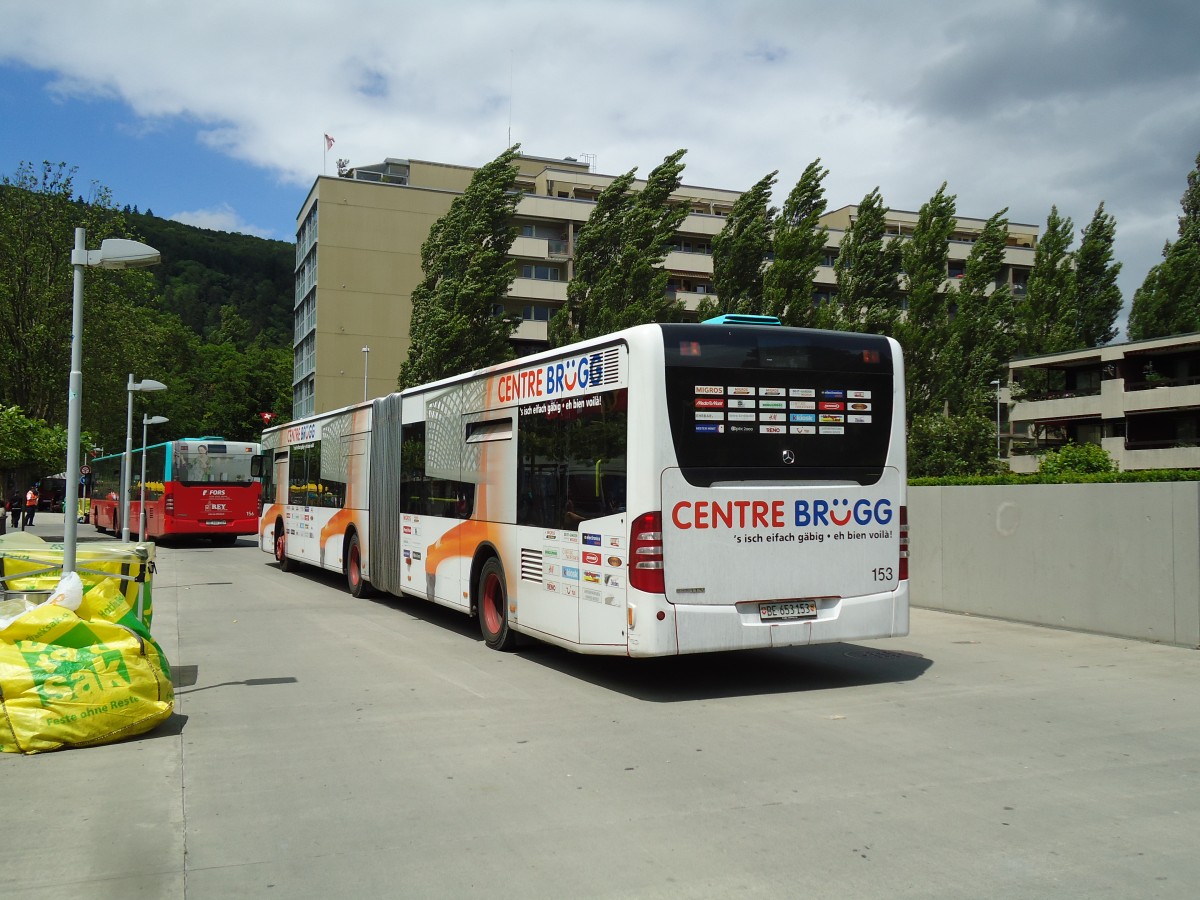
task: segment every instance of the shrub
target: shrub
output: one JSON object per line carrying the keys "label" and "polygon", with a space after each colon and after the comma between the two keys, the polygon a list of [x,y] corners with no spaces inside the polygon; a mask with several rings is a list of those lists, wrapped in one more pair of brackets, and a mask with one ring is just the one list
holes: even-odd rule
{"label": "shrub", "polygon": [[1039,465],[1039,475],[1056,476],[1066,473],[1091,474],[1116,472],[1117,468],[1109,454],[1099,445],[1090,443],[1076,444],[1070,442],[1056,450],[1047,451],[1041,458]]}

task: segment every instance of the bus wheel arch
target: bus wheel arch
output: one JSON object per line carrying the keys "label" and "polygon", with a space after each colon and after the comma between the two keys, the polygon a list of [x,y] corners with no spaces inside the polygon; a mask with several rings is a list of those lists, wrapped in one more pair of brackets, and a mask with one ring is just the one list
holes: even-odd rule
{"label": "bus wheel arch", "polygon": [[492,547],[477,554],[472,566],[472,583],[474,587],[474,604],[483,638],[489,648],[506,652],[514,650],[516,646],[517,634],[511,627],[509,619],[507,583],[502,563]]}
{"label": "bus wheel arch", "polygon": [[295,563],[290,560],[286,552],[286,531],[284,527],[282,519],[277,517],[274,529],[274,555],[279,565],[280,571],[285,572],[293,571],[295,567]]}
{"label": "bus wheel arch", "polygon": [[373,592],[372,586],[362,575],[360,538],[357,530],[352,527],[346,531],[343,558],[348,592],[355,598],[369,597]]}

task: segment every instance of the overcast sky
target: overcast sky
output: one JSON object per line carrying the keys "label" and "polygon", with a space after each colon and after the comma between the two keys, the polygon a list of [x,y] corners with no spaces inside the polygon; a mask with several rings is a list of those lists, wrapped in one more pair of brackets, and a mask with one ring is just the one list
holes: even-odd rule
{"label": "overcast sky", "polygon": [[[830,209],[857,202],[876,185],[892,208],[915,210],[946,180],[962,215],[984,218],[1007,205],[1011,221],[1043,225],[1052,203],[1083,228],[1101,201],[1115,217],[1126,304],[1176,229],[1181,196],[1200,147],[1200,4],[1192,0],[1095,0],[959,2],[687,2],[467,2],[211,0],[201,3],[0,0],[0,173],[13,176],[21,162],[64,161],[78,168],[77,187],[84,196],[93,182],[110,187],[117,203],[205,227],[293,240],[296,215],[318,173],[334,174],[337,157],[368,165],[390,156],[480,165],[516,141],[532,156],[595,156],[596,171],[614,175],[636,166],[643,176],[675,148],[687,148],[685,183],[741,190],[778,168],[777,203],[815,157],[830,170],[826,185]],[[325,133],[337,141],[325,158]]]}

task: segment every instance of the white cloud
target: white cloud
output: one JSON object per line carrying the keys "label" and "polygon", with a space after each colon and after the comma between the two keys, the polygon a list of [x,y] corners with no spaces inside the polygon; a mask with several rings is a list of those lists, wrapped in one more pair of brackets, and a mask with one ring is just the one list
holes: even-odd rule
{"label": "white cloud", "polygon": [[[392,155],[480,165],[505,147],[509,134],[533,155],[560,156],[595,153],[599,170],[612,175],[636,166],[643,175],[675,148],[688,147],[686,182],[743,189],[778,168],[780,198],[818,155],[831,173],[825,184],[832,207],[853,203],[878,184],[887,204],[915,210],[946,180],[963,214],[984,217],[1007,205],[1014,220],[1042,224],[1053,202],[1082,228],[1101,200],[1116,218],[1127,302],[1166,239],[1174,236],[1179,197],[1200,146],[1199,6],[1185,0],[1131,6],[1119,0],[1008,1],[968,0],[954,4],[903,4],[873,0],[844,4],[775,0],[736,3],[603,0],[573,5],[541,0],[450,0],[437,4],[350,0],[333,7],[311,0],[148,4],[129,1],[96,5],[9,4],[0,38],[0,61],[16,61],[57,73],[59,91],[121,96],[142,118],[187,120],[207,146],[269,172],[279,183],[305,190],[324,163],[322,134],[338,141],[327,157],[372,164]],[[138,15],[136,29],[113,9]]]}
{"label": "white cloud", "polygon": [[211,208],[177,212],[169,215],[168,219],[192,226],[211,230],[241,233],[266,238],[274,238],[269,229],[260,228],[243,221],[235,210],[226,202]]}

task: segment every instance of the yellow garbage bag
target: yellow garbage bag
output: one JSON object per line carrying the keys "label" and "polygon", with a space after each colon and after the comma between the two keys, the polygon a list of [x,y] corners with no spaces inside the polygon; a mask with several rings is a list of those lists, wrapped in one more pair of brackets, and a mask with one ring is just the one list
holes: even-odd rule
{"label": "yellow garbage bag", "polygon": [[170,717],[175,703],[168,662],[146,627],[132,615],[118,581],[94,586],[84,595],[79,575],[72,573],[64,577],[49,600],[24,611],[0,610],[0,751],[29,753],[107,743],[146,732]]}

